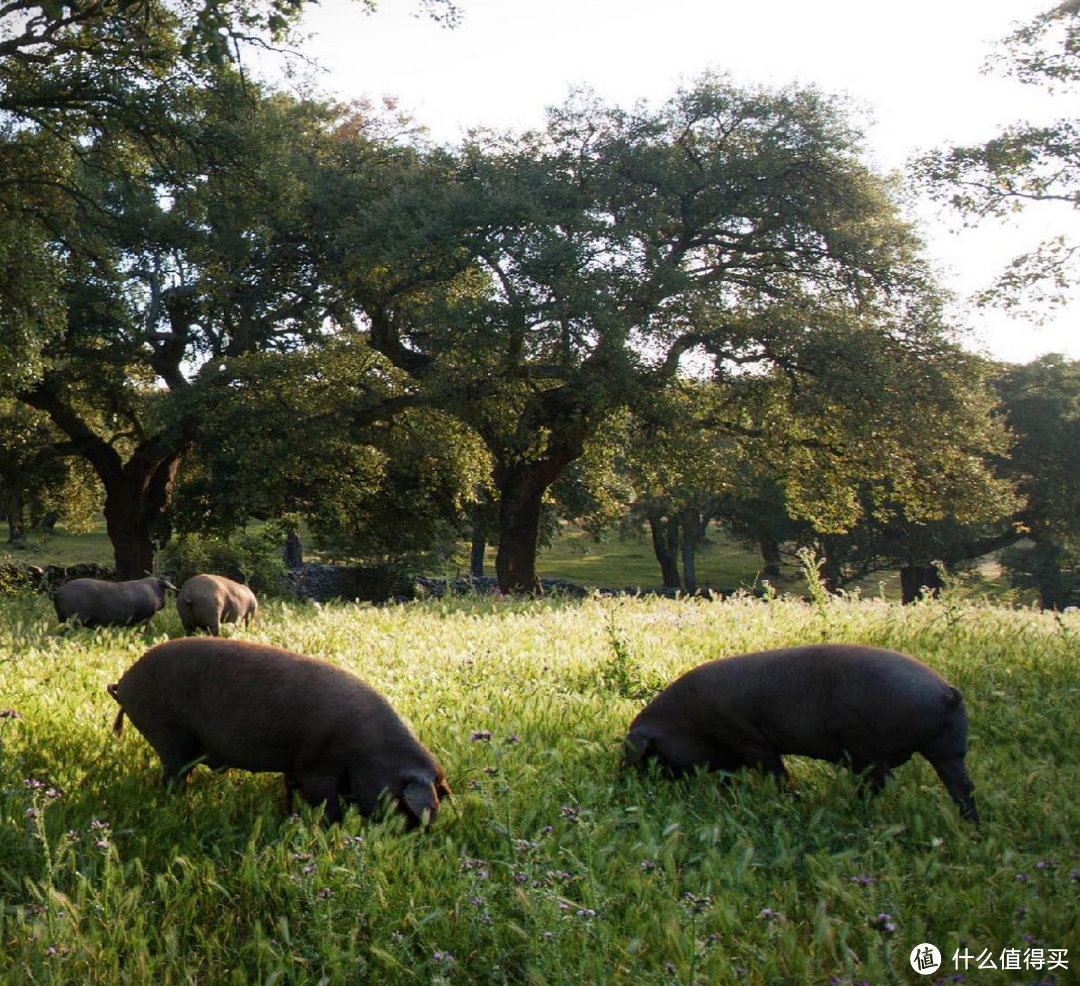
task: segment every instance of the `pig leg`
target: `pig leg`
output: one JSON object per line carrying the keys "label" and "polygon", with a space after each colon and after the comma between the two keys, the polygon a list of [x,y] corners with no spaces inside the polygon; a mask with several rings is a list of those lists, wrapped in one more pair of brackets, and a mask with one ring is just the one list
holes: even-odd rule
{"label": "pig leg", "polygon": [[891,775],[891,766],[889,762],[884,760],[874,760],[870,761],[852,758],[850,765],[852,771],[857,775],[859,788],[868,798],[872,798],[881,793],[887,781]]}
{"label": "pig leg", "polygon": [[936,759],[927,757],[929,761],[946,787],[953,800],[959,807],[964,818],[978,826],[979,818],[973,795],[974,785],[966,771],[962,757]]}
{"label": "pig leg", "polygon": [[754,743],[740,747],[739,754],[743,757],[745,762],[760,770],[769,774],[774,778],[778,786],[784,787],[790,784],[790,778],[780,756],[771,748],[763,744]]}
{"label": "pig leg", "polygon": [[162,762],[162,770],[163,782],[167,790],[171,790],[178,786],[182,787],[186,782],[191,772],[200,761],[204,754],[195,735],[180,735],[172,734],[165,740],[152,743]]}
{"label": "pig leg", "polygon": [[339,778],[322,775],[308,775],[286,778],[286,790],[291,794],[294,789],[313,807],[324,806],[324,819],[331,823],[340,822],[343,817],[338,795],[339,787]]}

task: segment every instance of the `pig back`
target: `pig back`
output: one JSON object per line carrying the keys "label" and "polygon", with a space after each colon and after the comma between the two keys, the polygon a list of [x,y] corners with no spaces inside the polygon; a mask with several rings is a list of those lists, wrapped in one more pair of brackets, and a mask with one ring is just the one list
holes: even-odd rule
{"label": "pig back", "polygon": [[750,735],[766,739],[774,752],[801,754],[834,761],[846,752],[891,753],[920,748],[946,732],[962,743],[966,722],[961,694],[928,666],[906,655],[885,649],[853,645],[824,644],[791,647],[713,660],[690,670],[657,696],[639,717],[639,721],[695,731],[717,742]]}
{"label": "pig back", "polygon": [[87,624],[123,625],[147,620],[164,606],[164,596],[157,579],[152,577],[146,579],[117,582],[87,578],[76,579],[64,584],[56,591],[55,602],[58,618],[63,621],[74,617]]}
{"label": "pig back", "polygon": [[232,766],[254,771],[291,771],[322,763],[329,770],[342,770],[359,759],[370,762],[389,752],[421,747],[383,696],[356,677],[327,663],[270,646],[212,638],[175,640],[151,648],[117,683],[116,696],[132,723],[149,738],[163,729],[179,729],[197,740],[210,766]]}

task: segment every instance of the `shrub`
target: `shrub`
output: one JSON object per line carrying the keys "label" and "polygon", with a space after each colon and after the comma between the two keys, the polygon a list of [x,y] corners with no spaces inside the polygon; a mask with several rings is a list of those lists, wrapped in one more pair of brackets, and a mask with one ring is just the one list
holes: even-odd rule
{"label": "shrub", "polygon": [[222,575],[248,585],[256,592],[263,594],[276,594],[281,592],[280,579],[284,572],[281,540],[275,527],[269,525],[257,530],[242,530],[225,537],[216,536],[182,535],[174,539],[164,548],[159,557],[159,567],[172,574],[178,586],[194,575],[205,573]]}

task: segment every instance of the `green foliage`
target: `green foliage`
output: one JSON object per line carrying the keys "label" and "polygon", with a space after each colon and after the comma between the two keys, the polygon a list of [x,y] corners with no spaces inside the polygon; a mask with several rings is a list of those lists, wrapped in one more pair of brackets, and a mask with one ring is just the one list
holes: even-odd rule
{"label": "green foliage", "polygon": [[[707,470],[724,451],[706,427],[732,439],[766,437],[791,449],[791,502],[816,523],[838,529],[858,517],[851,475],[891,475],[899,498],[925,513],[940,509],[922,488],[923,473],[941,470],[974,487],[986,481],[962,449],[985,416],[940,316],[940,296],[893,199],[893,188],[861,160],[861,139],[839,103],[809,89],[742,89],[715,75],[697,80],[660,106],[620,110],[581,92],[551,113],[543,133],[477,136],[457,152],[402,154],[379,190],[337,178],[332,192],[341,218],[336,273],[347,307],[369,326],[368,343],[401,371],[424,399],[469,423],[490,451],[502,506],[499,566],[504,588],[531,590],[542,495],[628,407],[641,414],[677,383],[685,357],[695,357],[698,377],[710,372],[718,393],[695,423],[713,455],[695,455],[689,440],[683,460]],[[922,468],[915,458],[913,404],[947,421]],[[816,453],[833,449],[848,490],[821,475]]]}
{"label": "green foliage", "polygon": [[1080,363],[1050,353],[1026,365],[1003,367],[996,382],[1007,422],[1017,437],[1012,454],[998,465],[1001,472],[1013,478],[1026,500],[1021,515],[1024,530],[1036,544],[1032,551],[1012,551],[1004,560],[1019,585],[1038,587],[1042,604],[1050,609],[1074,604],[1080,551],[1080,478],[1074,465],[1080,455]]}
{"label": "green foliage", "polygon": [[68,530],[77,533],[88,531],[94,512],[100,508],[99,488],[91,472],[84,463],[60,457],[54,447],[61,437],[49,423],[47,417],[20,404],[0,398],[0,509],[7,517],[12,541],[21,541],[30,533],[41,533],[43,528],[61,521]]}
{"label": "green foliage", "polygon": [[[1076,940],[1079,807],[1071,786],[1080,741],[1077,616],[927,602],[904,610],[878,603],[831,599],[824,614],[796,600],[553,602],[472,599],[381,608],[270,603],[250,638],[315,654],[356,672],[381,689],[446,765],[456,798],[427,833],[405,833],[393,822],[364,822],[350,811],[343,825],[327,829],[308,809],[284,816],[278,777],[198,769],[184,795],[161,792],[155,755],[130,724],[118,740],[109,731],[116,707],[103,688],[150,645],[181,631],[171,608],[148,629],[87,631],[56,637],[45,600],[0,601],[0,706],[21,718],[0,717],[0,978],[14,986],[256,982],[280,986],[368,982],[657,984],[723,982],[762,986],[909,982],[908,952],[918,942],[933,941],[948,958],[966,941],[972,952],[1027,947],[1070,948]],[[664,681],[712,657],[816,639],[824,619],[831,639],[896,647],[929,662],[964,691],[971,721],[970,767],[984,820],[979,832],[963,823],[927,764],[913,760],[874,803],[863,803],[847,773],[817,762],[793,759],[794,788],[781,793],[769,779],[740,775],[723,788],[707,774],[680,781],[618,773],[621,738],[645,697],[627,697],[641,682]],[[622,655],[613,668],[613,625]]]}
{"label": "green foliage", "polygon": [[1069,551],[1060,542],[1043,540],[1027,546],[1018,545],[1004,552],[1000,560],[1014,586],[1038,590],[1040,603],[1047,609],[1061,609],[1080,606],[1080,559],[1074,551]]}
{"label": "green foliage", "polygon": [[249,519],[288,510],[300,514],[321,545],[332,557],[405,568],[436,570],[454,556],[467,533],[469,508],[490,474],[490,462],[476,438],[461,422],[437,410],[414,408],[397,372],[366,346],[347,336],[287,354],[263,353],[231,359],[201,383],[198,400],[202,439],[177,492],[176,524],[181,531],[226,532]]}
{"label": "green foliage", "polygon": [[285,532],[282,525],[271,523],[252,529],[239,530],[227,537],[205,536],[187,534],[176,536],[158,555],[159,570],[173,573],[177,586],[196,574],[215,574],[222,575],[250,586],[257,593],[275,595],[281,592],[280,578],[284,573],[283,550]]}
{"label": "green foliage", "polygon": [[[1080,130],[1072,114],[1044,126],[1017,121],[983,144],[954,147],[936,151],[924,157],[915,165],[926,188],[935,197],[948,202],[973,224],[987,217],[1007,217],[1035,203],[1055,203],[1074,210],[1080,206]],[[991,67],[1026,83],[1074,97],[1080,76],[1080,6],[1072,0],[1056,4],[1013,33],[991,61]],[[994,285],[980,295],[982,303],[996,303],[1036,321],[1069,298],[1077,282],[1078,245],[1059,235],[1015,257]]]}

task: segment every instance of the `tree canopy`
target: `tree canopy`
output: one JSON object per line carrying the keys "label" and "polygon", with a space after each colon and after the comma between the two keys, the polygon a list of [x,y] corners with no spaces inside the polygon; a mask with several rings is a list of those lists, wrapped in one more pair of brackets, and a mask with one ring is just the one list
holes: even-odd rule
{"label": "tree canopy", "polygon": [[[950,203],[974,224],[988,217],[1002,218],[1039,204],[1074,210],[1080,209],[1080,127],[1074,113],[1048,123],[1015,122],[982,144],[948,147],[925,156],[917,166],[928,194]],[[1022,83],[1044,88],[1050,92],[1074,96],[1080,79],[1080,1],[1065,0],[1011,33],[987,68],[1010,75]],[[1040,311],[1063,304],[1078,281],[1080,246],[1062,233],[1018,255],[981,298],[1038,319]]]}
{"label": "tree canopy", "polygon": [[[645,406],[650,395],[675,383],[692,355],[720,391],[711,425],[748,438],[768,434],[777,415],[751,423],[746,401],[768,393],[778,406],[799,405],[803,431],[787,438],[793,454],[831,447],[855,469],[889,469],[900,496],[917,497],[914,466],[909,465],[911,406],[937,417],[938,427],[919,435],[961,471],[966,467],[964,428],[982,413],[966,400],[934,281],[919,258],[919,242],[900,218],[887,182],[862,163],[860,139],[837,103],[813,90],[743,90],[720,78],[705,78],[656,109],[607,107],[585,93],[552,112],[546,131],[524,135],[480,135],[459,151],[417,158],[388,196],[343,199],[339,280],[372,346],[408,376],[427,402],[449,409],[476,430],[492,455],[500,503],[499,578],[506,589],[534,589],[539,509],[545,492],[619,408]],[[857,509],[842,497],[829,506],[838,524]]]}

